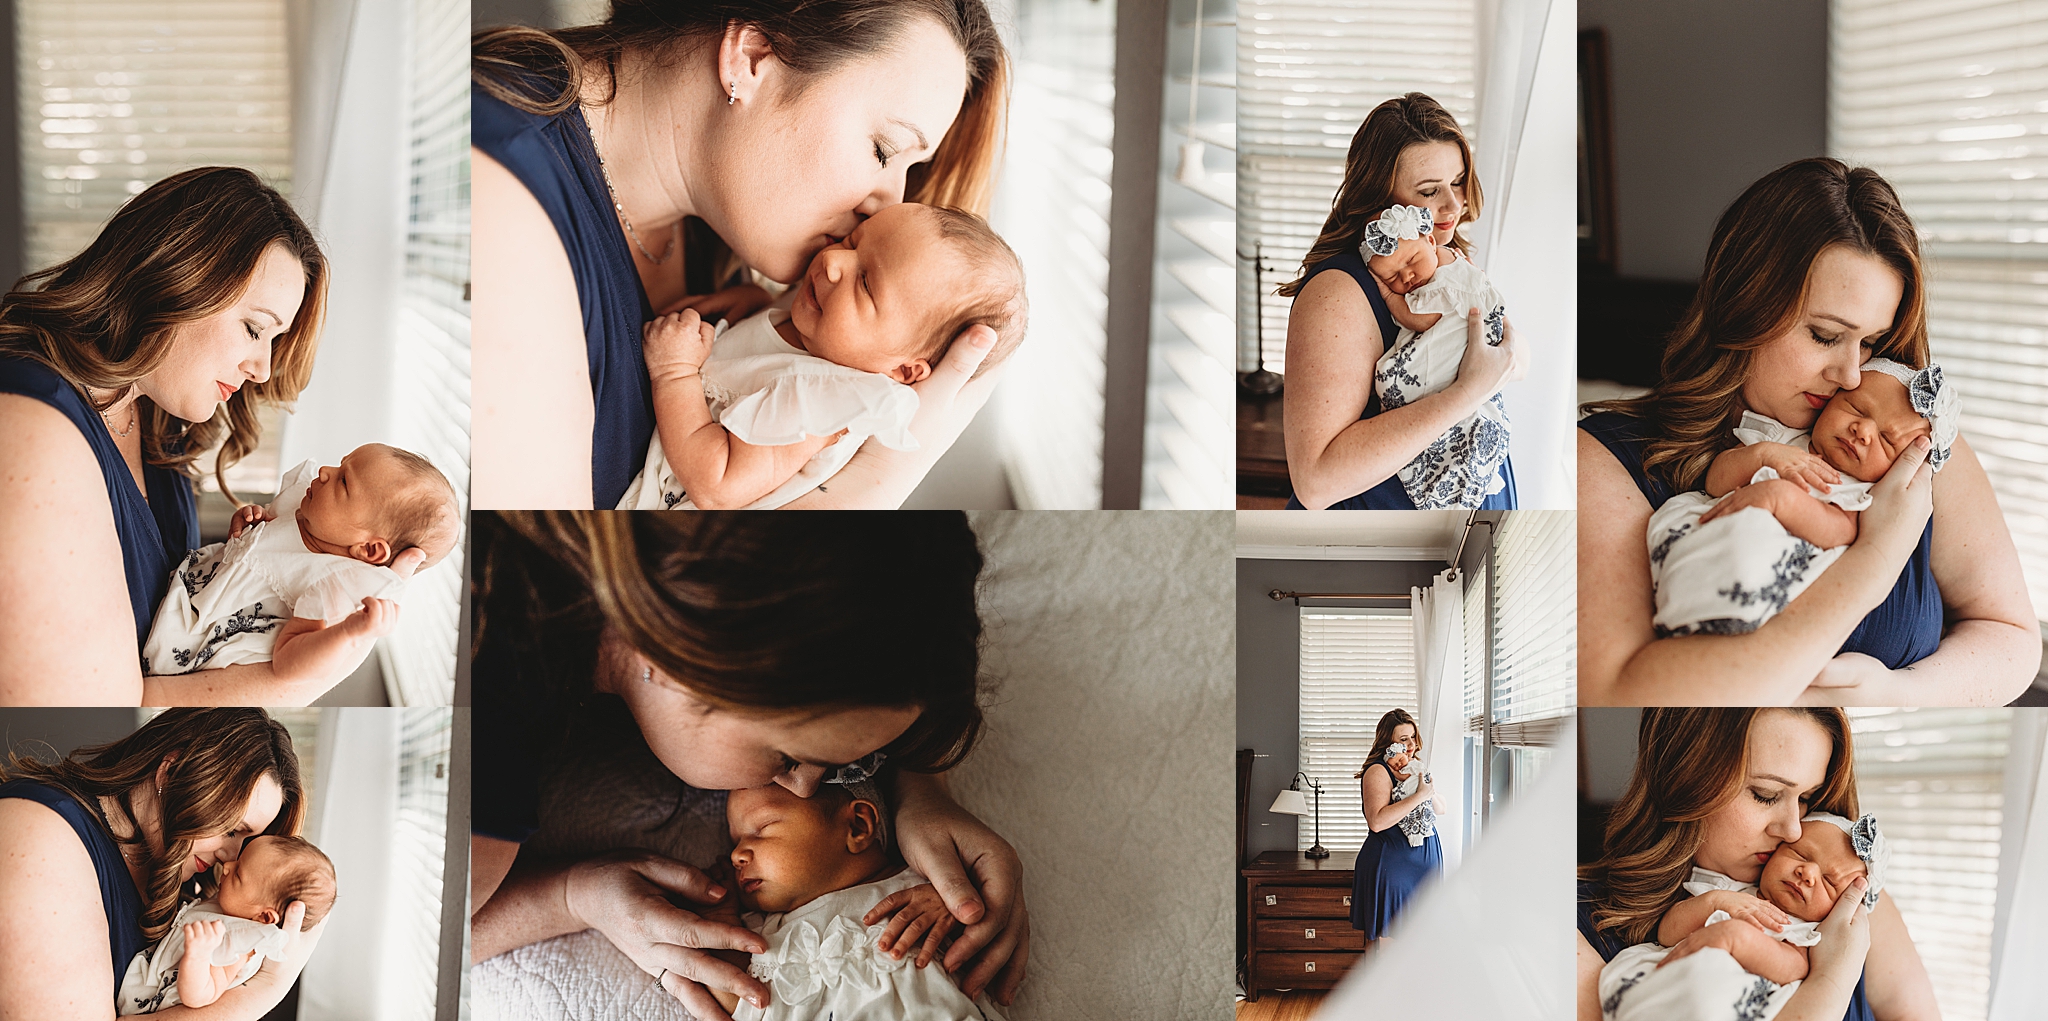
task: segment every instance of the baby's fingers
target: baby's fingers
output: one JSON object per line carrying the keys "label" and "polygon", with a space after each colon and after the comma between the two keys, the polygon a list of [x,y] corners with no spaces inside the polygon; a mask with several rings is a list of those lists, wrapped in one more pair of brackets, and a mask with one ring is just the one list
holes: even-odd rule
{"label": "baby's fingers", "polygon": [[909,890],[902,890],[891,894],[883,899],[863,917],[863,926],[873,925],[911,903],[913,893]]}
{"label": "baby's fingers", "polygon": [[933,925],[920,951],[914,961],[915,966],[921,968],[926,967],[940,956],[943,951],[946,938],[956,923],[948,916],[941,916],[938,924]]}

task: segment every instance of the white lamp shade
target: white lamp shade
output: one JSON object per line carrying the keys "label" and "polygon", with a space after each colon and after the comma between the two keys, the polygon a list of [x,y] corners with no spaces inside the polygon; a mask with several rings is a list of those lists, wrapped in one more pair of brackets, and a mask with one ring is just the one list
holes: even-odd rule
{"label": "white lamp shade", "polygon": [[1269,810],[1274,813],[1300,816],[1309,814],[1310,810],[1301,791],[1292,789],[1281,790]]}

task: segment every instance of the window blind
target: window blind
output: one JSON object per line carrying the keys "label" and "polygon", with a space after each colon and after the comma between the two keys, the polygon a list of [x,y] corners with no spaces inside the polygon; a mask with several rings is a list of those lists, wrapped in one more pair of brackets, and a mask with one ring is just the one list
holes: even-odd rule
{"label": "window blind", "polygon": [[1576,540],[1574,511],[1513,511],[1503,516],[1494,545],[1493,724],[1500,725],[1563,717],[1573,710],[1576,679]]}
{"label": "window blind", "polygon": [[1490,571],[1483,560],[1476,570],[1469,572],[1463,594],[1463,639],[1464,643],[1463,712],[1467,722],[1466,731],[1478,731],[1485,723],[1485,687],[1488,678],[1487,659],[1488,634],[1486,609],[1489,598]]}
{"label": "window blind", "polygon": [[[448,477],[467,516],[470,399],[469,358],[469,8],[465,0],[414,0],[408,123],[408,211],[403,289],[397,326],[401,340],[391,378],[398,391],[395,428],[399,444],[428,458]],[[443,561],[411,582],[398,628],[380,646],[389,697],[394,705],[446,705],[452,701],[463,563],[459,544]]]}
{"label": "window blind", "polygon": [[[1235,288],[1231,269],[1234,226],[1234,0],[1177,0],[1170,6],[1169,67],[1160,170],[1152,342],[1148,370],[1146,442],[1140,507],[1164,509],[1228,508],[1233,505],[1229,483],[1234,456],[1231,375]],[[1199,175],[1179,174],[1181,142],[1200,141],[1208,152]],[[1200,39],[1199,80],[1194,80],[1196,40]],[[1190,121],[1188,93],[1198,93]]]}
{"label": "window blind", "polygon": [[2048,151],[2038,139],[2048,128],[2048,31],[2040,4],[2009,0],[1932,5],[1902,0],[1836,0],[1831,4],[1828,109],[1829,148],[1837,157],[1879,170],[1893,184],[1919,230],[1927,266],[1928,315],[1932,354],[1962,396],[1962,429],[1989,475],[2019,552],[2037,613],[2048,612],[2048,441],[2048,280]]}
{"label": "window blind", "polygon": [[1093,508],[1101,505],[1109,227],[1115,6],[1078,0],[1051,0],[1018,9],[1018,36],[1012,49],[1016,73],[1001,182],[991,213],[992,224],[1023,261],[1031,316],[1028,339],[1009,360],[998,403],[1001,454],[1014,499],[1020,508]]}
{"label": "window blind", "polygon": [[[1360,811],[1360,781],[1354,778],[1370,752],[1379,718],[1390,709],[1402,708],[1414,713],[1417,699],[1411,618],[1406,611],[1303,608],[1300,612],[1299,769],[1323,785],[1320,839],[1326,848],[1356,849],[1371,832]],[[1315,842],[1316,820],[1313,814],[1300,818],[1299,847],[1304,850]],[[1459,754],[1459,750],[1424,748],[1424,758]],[[1305,792],[1313,812],[1314,793]]]}
{"label": "window blind", "polygon": [[289,97],[283,0],[214,0],[206,3],[121,0],[17,0],[17,90],[28,269],[42,269],[82,251],[122,202],[175,171],[213,163],[245,166],[289,195],[290,160]]}
{"label": "window blind", "polygon": [[1990,954],[2003,816],[2003,775],[2010,731],[2009,708],[1849,709],[1855,741],[1855,761],[1861,810],[1875,814],[1893,849],[1885,888],[1900,910],[1932,980],[1942,1016],[1953,1021],[1981,1021],[1986,1016],[1990,970]]}
{"label": "window blind", "polygon": [[1238,308],[1253,312],[1238,318],[1237,369],[1242,372],[1257,368],[1262,334],[1266,368],[1283,373],[1286,324],[1291,300],[1273,294],[1273,289],[1294,278],[1327,217],[1341,178],[1349,142],[1371,109],[1383,101],[1416,90],[1430,95],[1455,116],[1469,137],[1474,134],[1476,35],[1472,0],[1455,0],[1422,8],[1392,0],[1238,0]]}
{"label": "window blind", "polygon": [[436,1016],[437,987],[450,763],[451,708],[405,709],[400,737],[397,818],[391,845],[393,878],[387,930],[396,950],[385,958],[393,967],[389,996],[395,1018],[428,1021]]}

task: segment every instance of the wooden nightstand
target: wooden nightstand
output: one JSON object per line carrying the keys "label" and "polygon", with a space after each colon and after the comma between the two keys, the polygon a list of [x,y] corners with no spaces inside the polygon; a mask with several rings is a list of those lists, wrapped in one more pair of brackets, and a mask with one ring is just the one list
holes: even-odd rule
{"label": "wooden nightstand", "polygon": [[1245,965],[1247,1001],[1257,1001],[1259,989],[1331,988],[1361,959],[1367,940],[1349,921],[1356,852],[1333,851],[1329,858],[1314,862],[1298,852],[1266,851],[1240,871],[1246,881],[1247,952]]}

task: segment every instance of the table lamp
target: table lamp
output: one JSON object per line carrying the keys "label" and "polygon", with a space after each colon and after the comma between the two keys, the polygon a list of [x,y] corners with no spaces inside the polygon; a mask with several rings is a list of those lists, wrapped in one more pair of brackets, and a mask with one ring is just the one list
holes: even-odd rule
{"label": "table lamp", "polygon": [[1314,845],[1304,853],[1305,857],[1314,860],[1328,859],[1330,852],[1320,844],[1320,793],[1323,788],[1304,773],[1298,771],[1287,789],[1279,793],[1269,811],[1279,814],[1287,814],[1299,816],[1312,814],[1302,792],[1302,782],[1306,781],[1316,797],[1314,811],[1316,836]]}

